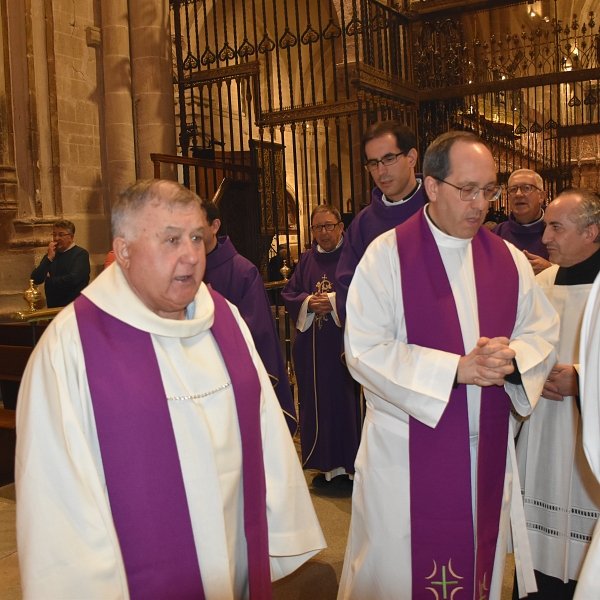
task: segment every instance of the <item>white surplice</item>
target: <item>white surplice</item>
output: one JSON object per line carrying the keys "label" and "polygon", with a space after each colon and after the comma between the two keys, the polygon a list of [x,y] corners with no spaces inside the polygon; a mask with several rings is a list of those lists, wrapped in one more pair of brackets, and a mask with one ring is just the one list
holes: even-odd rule
{"label": "white surplice", "polygon": [[[110,509],[81,344],[73,305],[69,305],[58,315],[35,348],[22,380],[17,409],[16,485],[17,489],[17,539],[24,598],[101,599],[129,597],[125,572]],[[243,518],[240,437],[233,391],[225,365],[210,329],[214,316],[214,304],[206,286],[202,283],[185,321],[162,319],[145,307],[129,287],[119,267],[115,263],[82,292],[102,310],[151,335],[167,397],[181,465],[195,543],[207,600],[233,600],[247,597],[247,562]],[[262,385],[261,422],[266,479],[270,561],[273,580],[287,575],[326,546],[289,433],[269,378],[256,352],[251,336],[237,309],[230,305],[246,340]]]}
{"label": "white surplice", "polygon": [[[540,398],[534,412],[523,421],[517,446],[517,457],[534,568],[547,575],[566,582],[579,579],[581,569],[600,510],[600,486],[593,474],[584,455],[581,437],[581,422],[575,398],[571,396],[559,401]],[[557,363],[579,367],[579,348],[581,324],[585,307],[592,285],[554,285],[559,266],[555,265],[538,274],[536,280],[558,313],[561,321],[559,341],[557,348]]]}
{"label": "white surplice", "polygon": [[[355,273],[348,295],[345,343],[347,365],[354,378],[364,386],[367,403],[366,418],[356,464],[351,527],[338,600],[398,600],[411,598],[411,542],[410,519],[409,420],[411,416],[435,428],[449,401],[460,357],[450,353],[408,344],[403,307],[399,261],[395,231],[391,230],[377,238],[367,250]],[[519,272],[518,314],[511,341],[524,385],[505,384],[505,388],[519,413],[528,414],[539,396],[548,372],[555,362],[554,344],[558,334],[558,317],[534,281],[533,272],[523,254],[507,243]],[[479,333],[471,241],[449,237],[427,220],[439,248],[455,299],[466,352],[475,346]],[[510,433],[500,530],[490,594],[490,600],[499,599],[506,553],[510,511],[521,504],[511,502],[514,456]],[[471,442],[471,471],[474,478],[479,416],[480,387],[467,386]],[[502,294],[502,274],[498,274],[498,293]],[[442,493],[432,485],[432,493]]]}
{"label": "white surplice", "polygon": [[[581,331],[580,356],[580,392],[583,428],[583,442],[584,450],[590,466],[596,478],[600,483],[600,274],[593,285],[584,314]],[[593,598],[600,598],[600,519],[596,525],[591,544],[576,588],[574,600],[589,600]]]}

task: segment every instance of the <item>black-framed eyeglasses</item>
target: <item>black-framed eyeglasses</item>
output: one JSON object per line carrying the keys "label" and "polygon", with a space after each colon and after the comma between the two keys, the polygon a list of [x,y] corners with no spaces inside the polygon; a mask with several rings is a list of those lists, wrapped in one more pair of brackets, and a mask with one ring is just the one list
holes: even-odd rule
{"label": "black-framed eyeglasses", "polygon": [[340,221],[336,223],[326,223],[322,225],[315,225],[311,226],[311,229],[316,233],[321,233],[324,228],[327,232],[332,232],[337,225],[339,225]]}
{"label": "black-framed eyeglasses", "polygon": [[541,191],[538,187],[532,184],[525,184],[521,185],[513,185],[507,188],[508,196],[512,196],[516,195],[519,189],[520,189],[523,195],[527,195],[534,190]]}
{"label": "black-framed eyeglasses", "polygon": [[460,199],[463,201],[470,202],[475,200],[481,191],[486,201],[492,202],[498,199],[503,188],[497,184],[487,186],[483,188],[470,184],[463,186],[458,186],[442,179],[434,177],[438,181],[446,184],[459,190],[460,194]]}
{"label": "black-framed eyeglasses", "polygon": [[405,154],[404,152],[400,152],[396,154],[390,154],[386,155],[381,159],[374,159],[367,161],[365,165],[365,169],[369,171],[373,171],[377,170],[379,162],[380,163],[385,166],[389,166],[397,162],[398,157]]}

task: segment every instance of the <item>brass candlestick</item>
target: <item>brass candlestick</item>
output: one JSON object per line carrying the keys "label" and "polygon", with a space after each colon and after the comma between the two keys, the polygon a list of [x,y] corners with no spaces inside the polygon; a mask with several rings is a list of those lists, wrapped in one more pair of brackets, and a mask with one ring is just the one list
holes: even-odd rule
{"label": "brass candlestick", "polygon": [[36,285],[34,284],[34,280],[30,279],[29,282],[29,287],[23,294],[23,298],[28,302],[29,306],[29,312],[35,312],[36,310],[35,305],[39,302],[41,298],[41,294],[38,290]]}

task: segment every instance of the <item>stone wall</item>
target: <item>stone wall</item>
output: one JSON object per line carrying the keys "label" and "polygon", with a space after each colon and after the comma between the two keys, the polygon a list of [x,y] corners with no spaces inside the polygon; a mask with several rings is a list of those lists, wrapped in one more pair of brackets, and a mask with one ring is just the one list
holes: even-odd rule
{"label": "stone wall", "polygon": [[76,225],[75,242],[89,251],[92,264],[92,279],[100,272],[111,244],[110,227],[110,207],[119,191],[135,181],[136,175],[151,176],[150,152],[175,154],[174,105],[169,47],[168,0],[77,0],[0,0],[0,77],[0,123],[3,135],[0,144],[0,316],[27,307],[22,297],[32,270],[42,257],[51,238],[52,223],[59,218],[71,219]]}
{"label": "stone wall", "polygon": [[2,0],[5,13],[3,36],[11,59],[4,74],[9,86],[2,105],[9,108],[8,119],[12,118],[17,159],[15,165],[18,184],[15,210],[2,210],[0,221],[2,236],[0,243],[0,315],[27,307],[21,296],[27,286],[31,271],[44,254],[51,235],[51,222],[63,217],[74,222],[77,229],[75,242],[89,250],[93,265],[93,275],[97,274],[110,244],[108,221],[109,206],[104,175],[105,150],[102,146],[103,96],[100,47],[88,44],[90,35],[99,25],[99,9],[92,0],[69,1],[21,0]]}

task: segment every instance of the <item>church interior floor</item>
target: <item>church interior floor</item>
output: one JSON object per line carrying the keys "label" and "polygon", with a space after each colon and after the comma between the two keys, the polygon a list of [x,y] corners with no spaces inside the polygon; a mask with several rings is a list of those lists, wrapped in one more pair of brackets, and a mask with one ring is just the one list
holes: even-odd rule
{"label": "church interior floor", "polygon": [[[318,554],[290,576],[274,584],[273,600],[335,600],[342,567],[350,520],[351,504],[350,492],[341,490],[317,490],[309,486],[312,499],[328,545],[327,549]],[[16,506],[14,483],[0,488],[0,600],[20,600],[21,594],[17,556],[15,529]],[[514,573],[514,562],[509,554],[505,574],[502,600],[510,600]],[[305,475],[309,484],[316,472],[307,471]]]}
{"label": "church interior floor", "polygon": [[19,574],[16,543],[15,522],[16,517],[15,490],[14,483],[0,488],[0,599],[5,600],[17,600],[21,598],[21,587],[19,579]]}

